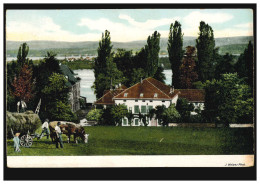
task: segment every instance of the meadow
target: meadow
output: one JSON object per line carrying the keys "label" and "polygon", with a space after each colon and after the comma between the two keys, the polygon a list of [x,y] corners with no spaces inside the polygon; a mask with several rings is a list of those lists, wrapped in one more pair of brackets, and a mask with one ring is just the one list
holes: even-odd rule
{"label": "meadow", "polygon": [[[28,148],[21,147],[21,153],[15,153],[13,149],[13,139],[7,140],[7,156],[15,156],[72,156],[95,155],[218,155],[241,154],[253,154],[253,145],[254,141],[252,128],[189,128],[167,127],[115,127],[95,126],[93,127],[85,127],[86,133],[90,134],[88,143],[79,142],[79,144],[74,143],[66,143],[67,137],[63,134],[64,148],[56,149],[55,144],[45,137],[39,140],[35,139],[34,140],[32,147]],[[36,130],[39,134],[40,129]]]}

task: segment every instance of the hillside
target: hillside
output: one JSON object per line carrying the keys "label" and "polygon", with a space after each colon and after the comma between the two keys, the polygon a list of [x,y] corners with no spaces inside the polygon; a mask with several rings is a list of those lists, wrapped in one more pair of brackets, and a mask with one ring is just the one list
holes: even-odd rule
{"label": "hillside", "polygon": [[[71,42],[49,41],[26,41],[30,48],[29,56],[44,56],[47,51],[51,50],[57,53],[62,56],[67,55],[86,55],[84,54],[92,55],[96,55],[96,51],[98,47],[98,41],[76,42]],[[226,53],[225,49],[231,50],[236,50],[239,52],[241,51],[240,47],[244,47],[238,45],[242,45],[247,44],[250,40],[253,41],[253,37],[243,37],[238,37],[216,38],[215,41],[217,47],[223,47],[221,46],[232,45],[224,48],[220,52]],[[112,42],[114,51],[119,48],[129,50],[138,51],[146,44],[146,40],[138,40],[140,41],[124,42]],[[7,57],[16,57],[17,53],[19,47],[22,42],[20,41],[7,41],[6,43]],[[195,46],[196,42],[196,37],[184,37],[184,47],[189,46],[187,45]],[[160,46],[162,53],[167,53],[167,46],[168,38],[161,38]],[[234,47],[239,46],[238,50]]]}

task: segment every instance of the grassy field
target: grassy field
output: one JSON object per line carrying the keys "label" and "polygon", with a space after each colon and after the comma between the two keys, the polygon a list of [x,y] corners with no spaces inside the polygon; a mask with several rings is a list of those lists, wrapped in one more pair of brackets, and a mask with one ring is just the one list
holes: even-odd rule
{"label": "grassy field", "polygon": [[[85,144],[81,142],[80,144],[71,143],[69,144],[64,141],[64,149],[56,149],[54,143],[44,137],[39,141],[35,139],[31,148],[27,148],[21,147],[21,153],[15,153],[13,150],[13,140],[7,140],[7,156],[16,155],[38,156],[43,155],[68,155],[66,156],[75,155],[203,155],[242,154],[253,154],[253,128],[236,128],[232,129],[226,128],[198,128],[200,129],[190,128],[162,127],[158,128],[154,127],[97,127],[85,127],[86,132],[90,134],[89,139],[89,143]],[[66,140],[65,134],[62,140]]]}

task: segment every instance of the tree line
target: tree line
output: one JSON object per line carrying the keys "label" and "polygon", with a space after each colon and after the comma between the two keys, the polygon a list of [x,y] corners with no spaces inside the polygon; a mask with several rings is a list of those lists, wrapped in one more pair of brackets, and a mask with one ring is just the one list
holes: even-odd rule
{"label": "tree line", "polygon": [[[171,86],[177,89],[205,89],[205,109],[199,112],[197,117],[206,122],[221,122],[225,124],[239,122],[252,122],[253,114],[253,60],[254,56],[253,51],[253,45],[250,40],[247,47],[236,61],[234,56],[228,53],[224,55],[220,55],[218,51],[220,49],[215,46],[214,32],[211,26],[202,21],[200,22],[198,35],[195,47],[189,46],[183,51],[183,35],[181,25],[178,21],[170,25],[168,41],[168,53],[172,71],[172,81]],[[128,87],[138,82],[143,78],[152,77],[164,83],[165,77],[163,73],[164,68],[159,66],[160,34],[156,30],[152,35],[147,37],[147,44],[138,52],[132,55],[132,51],[127,51],[123,49],[118,49],[117,52],[112,52],[112,45],[109,31],[106,30],[99,43],[98,56],[95,60],[94,69],[95,77],[95,81],[93,86],[97,99],[103,96],[104,90],[110,89],[121,83]],[[184,120],[191,110],[186,112],[181,112]],[[186,101],[183,110],[190,109]]]}
{"label": "tree line", "polygon": [[69,102],[69,88],[66,84],[68,83],[68,79],[65,77],[60,69],[59,62],[56,58],[56,54],[52,52],[48,52],[43,60],[40,60],[38,64],[33,64],[32,60],[29,60],[27,57],[29,50],[29,46],[24,42],[19,48],[16,61],[13,61],[7,64],[7,110],[13,112],[17,111],[17,102],[23,101],[27,104],[27,109],[34,110],[37,106],[41,98],[41,102],[39,114],[42,121],[47,118],[51,120],[57,120],[76,121],[77,117],[75,113],[72,112]]}

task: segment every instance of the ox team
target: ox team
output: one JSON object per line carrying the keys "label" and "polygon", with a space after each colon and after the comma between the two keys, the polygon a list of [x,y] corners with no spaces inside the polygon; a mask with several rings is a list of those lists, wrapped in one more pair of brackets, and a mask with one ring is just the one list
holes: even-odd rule
{"label": "ox team", "polygon": [[46,119],[42,126],[42,132],[39,138],[40,140],[44,135],[45,132],[48,140],[50,134],[50,136],[52,140],[52,143],[55,139],[56,147],[57,148],[59,148],[59,144],[61,148],[65,147],[63,145],[62,134],[66,134],[68,137],[68,144],[70,141],[70,136],[73,135],[74,135],[74,140],[77,144],[77,137],[79,137],[86,143],[88,142],[88,138],[89,134],[85,134],[85,131],[83,127],[79,125],[72,122],[60,121],[54,121],[50,122],[48,121],[50,120]]}

